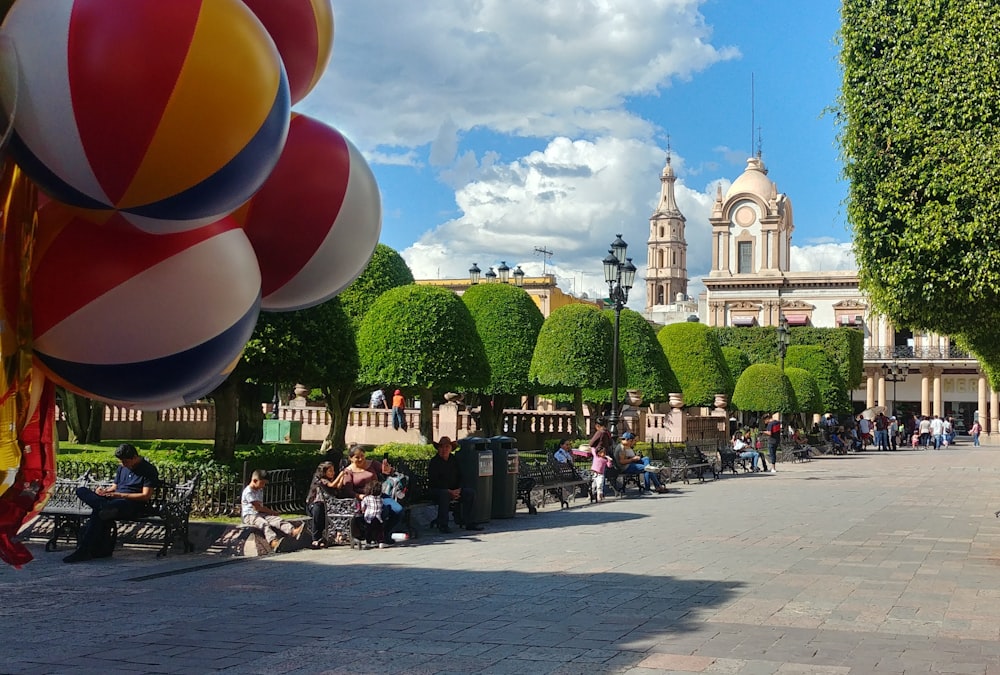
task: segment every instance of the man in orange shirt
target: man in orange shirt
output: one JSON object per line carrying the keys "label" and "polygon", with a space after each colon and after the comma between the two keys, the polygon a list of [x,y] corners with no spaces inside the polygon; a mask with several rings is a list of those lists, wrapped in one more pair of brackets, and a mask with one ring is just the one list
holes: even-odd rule
{"label": "man in orange shirt", "polygon": [[405,432],[407,428],[405,416],[405,400],[399,389],[396,389],[392,398],[392,418],[393,428],[397,430],[401,429]]}

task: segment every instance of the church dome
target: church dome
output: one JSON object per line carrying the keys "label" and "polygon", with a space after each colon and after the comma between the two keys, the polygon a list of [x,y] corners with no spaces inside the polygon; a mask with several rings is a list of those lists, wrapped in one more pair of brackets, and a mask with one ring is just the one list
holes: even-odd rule
{"label": "church dome", "polygon": [[775,191],[774,183],[767,177],[767,170],[760,158],[752,157],[747,160],[747,166],[742,175],[733,182],[726,194],[726,200],[736,195],[748,193],[759,197],[764,200],[769,199]]}

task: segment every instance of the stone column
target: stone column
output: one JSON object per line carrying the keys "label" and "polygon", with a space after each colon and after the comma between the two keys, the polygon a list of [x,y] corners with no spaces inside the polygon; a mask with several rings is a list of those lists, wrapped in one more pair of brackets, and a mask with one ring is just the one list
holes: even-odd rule
{"label": "stone column", "polygon": [[[434,440],[443,436],[447,436],[454,440],[458,440],[460,432],[462,436],[468,435],[467,430],[460,430],[458,421],[459,419],[459,404],[452,402],[447,402],[440,405],[438,409],[438,424],[435,430],[435,435]],[[430,400],[426,404],[431,405]],[[421,401],[422,406],[425,403]]]}
{"label": "stone column", "polygon": [[980,372],[978,378],[978,390],[977,405],[979,413],[979,420],[984,432],[989,428],[987,422],[987,406],[988,384],[988,379],[984,373]]}
{"label": "stone column", "polygon": [[720,266],[720,255],[719,257],[721,237],[719,233],[713,233],[712,238],[712,269],[717,270],[721,269]]}
{"label": "stone column", "polygon": [[875,383],[874,372],[870,369],[865,371],[866,383],[866,407],[871,407],[875,405]]}
{"label": "stone column", "polygon": [[731,246],[731,237],[729,231],[725,231],[722,236],[722,267],[724,270],[731,271],[731,252],[730,254]]}
{"label": "stone column", "polygon": [[[988,416],[989,424],[989,432],[992,437],[1000,437],[1000,409],[1000,394],[996,391],[991,391],[990,398],[990,407]],[[986,413],[981,413],[982,417]]]}
{"label": "stone column", "polygon": [[940,416],[944,416],[943,396],[942,369],[935,369],[933,376],[932,386],[933,392],[933,414]]}
{"label": "stone column", "polygon": [[930,391],[930,374],[927,369],[921,369],[920,375],[921,377],[921,405],[920,412],[921,416],[931,416]]}
{"label": "stone column", "polygon": [[887,407],[886,390],[886,382],[885,377],[881,370],[876,370],[877,394],[877,404],[883,406]]}

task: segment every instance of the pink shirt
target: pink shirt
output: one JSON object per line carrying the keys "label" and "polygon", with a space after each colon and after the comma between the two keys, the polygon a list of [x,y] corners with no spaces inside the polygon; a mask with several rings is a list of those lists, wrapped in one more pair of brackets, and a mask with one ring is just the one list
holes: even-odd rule
{"label": "pink shirt", "polygon": [[591,469],[596,474],[604,475],[606,469],[612,465],[611,459],[607,457],[601,457],[594,453]]}

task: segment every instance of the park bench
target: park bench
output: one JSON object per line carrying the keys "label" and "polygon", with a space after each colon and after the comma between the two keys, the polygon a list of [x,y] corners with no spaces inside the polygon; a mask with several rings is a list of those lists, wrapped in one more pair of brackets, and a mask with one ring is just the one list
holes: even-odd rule
{"label": "park bench", "polygon": [[810,448],[808,445],[804,445],[790,441],[783,441],[779,447],[781,458],[792,462],[799,461],[807,461],[811,460]]}
{"label": "park bench", "polygon": [[704,452],[709,451],[714,455],[717,451],[717,441],[696,441],[687,443],[683,446],[671,448],[668,455],[672,477],[680,477],[685,484],[690,483],[690,475],[697,475],[700,482],[704,482],[706,473],[710,473],[715,480],[721,475],[715,460],[708,457]]}
{"label": "park bench", "polygon": [[547,495],[554,496],[562,508],[569,508],[569,498],[575,499],[583,487],[587,487],[589,492],[590,480],[584,472],[575,470],[573,466],[557,462],[551,456],[545,461],[521,461],[519,467],[518,498],[526,504],[530,513],[537,513],[537,506],[545,507]]}
{"label": "park bench", "polygon": [[[163,557],[175,541],[181,545],[185,553],[193,552],[194,547],[189,537],[189,521],[198,480],[196,476],[185,482],[177,483],[162,481],[153,489],[153,497],[139,516],[131,519],[121,519],[113,521],[112,540],[117,543],[121,523],[133,523],[137,525],[134,533],[136,540],[144,537],[144,525],[163,529],[162,545],[157,554],[158,558]],[[77,487],[89,487],[95,489],[110,483],[92,481],[88,472],[76,479],[57,479],[48,499],[39,516],[53,520],[52,533],[45,545],[45,551],[56,551],[60,535],[69,541],[78,541],[81,529],[93,510],[78,499],[76,493]]]}

